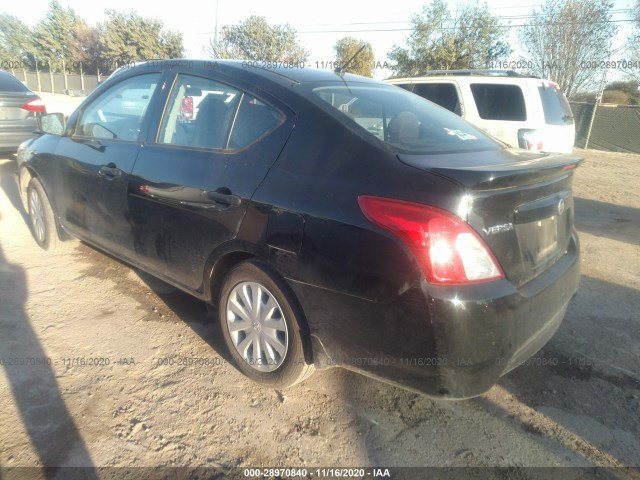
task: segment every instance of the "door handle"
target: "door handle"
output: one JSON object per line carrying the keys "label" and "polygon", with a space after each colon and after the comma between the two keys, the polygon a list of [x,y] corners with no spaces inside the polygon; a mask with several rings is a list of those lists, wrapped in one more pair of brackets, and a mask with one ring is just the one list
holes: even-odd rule
{"label": "door handle", "polygon": [[124,172],[111,163],[109,165],[101,167],[98,172],[99,176],[104,177],[109,180],[122,176]]}
{"label": "door handle", "polygon": [[228,188],[223,187],[215,191],[208,191],[207,196],[212,202],[229,206],[233,206],[238,207],[241,203],[241,197],[232,194]]}

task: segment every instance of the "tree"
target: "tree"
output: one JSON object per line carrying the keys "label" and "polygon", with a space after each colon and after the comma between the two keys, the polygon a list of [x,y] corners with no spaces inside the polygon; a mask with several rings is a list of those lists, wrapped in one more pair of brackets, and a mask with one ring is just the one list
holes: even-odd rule
{"label": "tree", "polygon": [[640,82],[640,71],[637,64],[640,60],[640,0],[637,0],[632,10],[632,17],[634,21],[634,28],[630,35],[627,43],[628,47],[629,58],[632,60],[632,65],[626,68],[623,64],[623,72],[630,77],[635,79],[636,82]]}
{"label": "tree", "polygon": [[76,29],[74,33],[75,42],[72,46],[73,55],[76,60],[76,64],[72,70],[89,74],[96,74],[100,68],[102,60],[102,45],[100,41],[101,32],[97,27],[89,25],[82,21],[76,25]]}
{"label": "tree", "polygon": [[108,19],[101,27],[102,46],[101,51],[103,69],[112,70],[119,66],[129,64],[133,62],[163,58],[180,58],[184,57],[184,51],[181,34],[177,32],[163,31],[163,24],[160,20],[145,18],[134,12],[124,13],[109,9],[105,11]]}
{"label": "tree", "polygon": [[529,57],[522,59],[533,64],[531,72],[546,79],[552,80],[558,83],[568,98],[576,93],[600,80],[594,68],[599,68],[600,61],[608,61],[610,42],[617,31],[617,26],[611,22],[611,11],[613,4],[606,0],[547,0],[540,10],[534,11],[532,20],[520,31],[520,43]]}
{"label": "tree", "polygon": [[35,54],[39,61],[47,62],[51,70],[61,71],[64,66],[68,70],[68,65],[79,64],[78,51],[78,41],[76,35],[79,27],[83,22],[72,8],[64,9],[57,0],[53,0],[49,5],[49,9],[44,18],[36,26],[34,32],[34,44]]}
{"label": "tree", "polygon": [[[636,80],[632,80],[630,81],[617,81],[609,83],[604,90],[603,102],[608,103],[612,103],[634,105],[640,105],[640,93],[638,90],[638,84]],[[607,97],[611,100],[607,102]],[[611,99],[612,95],[615,99]]]}
{"label": "tree", "polygon": [[30,66],[32,62],[33,46],[31,29],[18,18],[8,14],[4,13],[0,15],[0,59],[3,63]]}
{"label": "tree", "polygon": [[205,51],[214,58],[260,61],[270,61],[301,63],[306,61],[308,54],[298,42],[296,31],[289,24],[279,25],[269,25],[265,17],[252,15],[238,25],[223,27],[220,40],[216,43],[215,39],[210,40],[210,45]]}
{"label": "tree", "polygon": [[363,50],[356,56],[346,68],[344,71],[364,76],[372,77],[372,70],[375,59],[372,47],[370,43],[359,40],[352,37],[344,37],[337,41],[334,47],[336,54],[336,62],[339,66],[343,66],[348,61],[364,46]]}
{"label": "tree", "polygon": [[424,6],[420,13],[412,17],[413,30],[406,42],[408,49],[395,45],[388,54],[389,59],[395,62],[394,75],[412,75],[425,70],[443,70],[473,68],[484,68],[495,62],[508,56],[511,52],[511,48],[506,42],[507,31],[500,23],[498,18],[490,14],[488,6],[467,5],[453,15],[444,0],[433,0],[431,4]]}

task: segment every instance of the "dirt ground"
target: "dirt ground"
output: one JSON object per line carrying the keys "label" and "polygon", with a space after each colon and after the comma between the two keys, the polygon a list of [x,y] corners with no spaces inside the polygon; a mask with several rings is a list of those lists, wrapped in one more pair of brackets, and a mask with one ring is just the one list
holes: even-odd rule
{"label": "dirt ground", "polygon": [[[51,466],[124,467],[159,466],[216,467],[220,472],[232,467],[289,466],[378,466],[503,467],[640,466],[640,155],[577,151],[588,158],[575,174],[576,220],[583,251],[581,288],[556,336],[532,360],[504,377],[487,395],[467,401],[439,402],[340,369],[320,370],[310,380],[283,392],[256,387],[228,363],[216,322],[208,317],[204,305],[182,293],[156,295],[129,267],[79,242],[66,255],[52,256],[38,248],[27,227],[14,180],[15,162],[0,159],[0,360],[0,468]],[[637,472],[620,470],[615,478],[638,478]],[[580,478],[579,471],[567,469],[561,478]],[[20,470],[8,469],[6,478],[20,478]],[[34,469],[29,475],[44,478],[44,473]]]}

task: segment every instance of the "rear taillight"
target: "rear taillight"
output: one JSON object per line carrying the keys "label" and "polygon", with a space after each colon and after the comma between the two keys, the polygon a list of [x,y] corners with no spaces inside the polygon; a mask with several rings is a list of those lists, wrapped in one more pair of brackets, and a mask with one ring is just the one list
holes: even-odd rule
{"label": "rear taillight", "polygon": [[40,98],[37,97],[24,103],[21,107],[23,109],[31,112],[46,113],[45,105]]}
{"label": "rear taillight", "polygon": [[359,196],[358,202],[362,211],[371,222],[395,234],[410,248],[429,282],[443,284],[456,284],[482,282],[504,278],[504,274],[494,256],[475,231],[463,220],[450,212],[431,206],[396,200],[367,196]]}
{"label": "rear taillight", "polygon": [[518,129],[518,143],[520,148],[528,150],[538,151],[542,151],[543,147],[543,143],[541,139],[537,130],[533,129]]}

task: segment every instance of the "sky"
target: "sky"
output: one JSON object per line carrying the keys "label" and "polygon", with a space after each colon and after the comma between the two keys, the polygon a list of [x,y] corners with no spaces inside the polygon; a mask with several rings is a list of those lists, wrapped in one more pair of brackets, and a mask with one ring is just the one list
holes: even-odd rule
{"label": "sky", "polygon": [[[108,0],[104,2],[89,2],[85,0],[58,0],[63,7],[72,7],[87,23],[94,24],[105,20],[104,10],[108,8],[120,11],[135,11],[145,17],[157,18],[163,22],[166,29],[182,32],[187,57],[196,59],[207,58],[203,48],[214,34],[216,22],[216,9],[219,29],[223,26],[237,24],[253,14],[263,16],[272,24],[288,23],[297,30],[300,43],[310,54],[306,65],[314,66],[318,63],[333,61],[335,56],[333,46],[338,38],[349,35],[371,43],[377,61],[384,62],[388,51],[396,44],[403,45],[408,34],[412,15],[419,12],[429,0],[395,0],[380,2],[353,0],[323,0],[317,3],[298,0],[181,0],[177,2],[159,2],[147,0]],[[514,50],[510,58],[517,61],[520,53],[517,48],[516,26],[526,22],[526,17],[543,4],[542,0],[495,0],[490,2],[490,12],[502,18],[503,24],[510,25],[510,41]],[[29,0],[20,2],[3,2],[0,12],[15,15],[32,26],[47,12],[49,0]],[[631,22],[621,21],[616,23],[620,30],[613,44],[613,50],[625,45],[632,26]],[[628,19],[631,0],[614,0],[614,20]],[[463,5],[478,3],[472,0],[448,0],[452,11]],[[374,71],[374,77],[381,78],[387,75],[389,71],[379,70]],[[614,59],[623,59],[620,52]]]}

